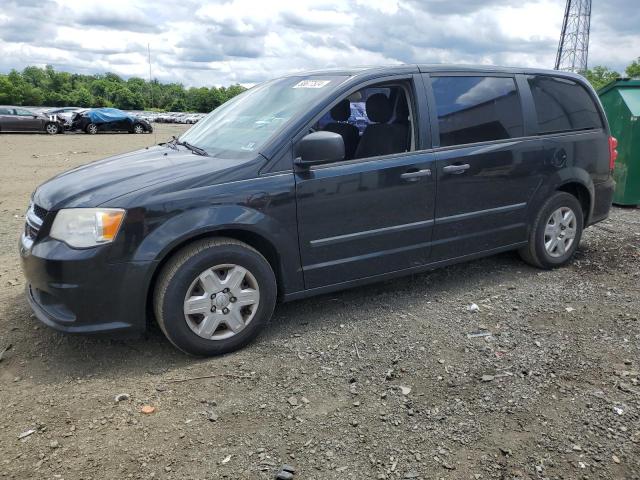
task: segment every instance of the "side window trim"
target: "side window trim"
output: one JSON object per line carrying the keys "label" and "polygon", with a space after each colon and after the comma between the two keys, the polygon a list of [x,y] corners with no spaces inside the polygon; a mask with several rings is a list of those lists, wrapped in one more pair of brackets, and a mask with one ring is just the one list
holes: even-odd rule
{"label": "side window trim", "polygon": [[[518,74],[497,72],[457,72],[438,71],[423,74],[427,95],[428,106],[431,120],[431,134],[433,149],[441,150],[450,148],[455,149],[468,146],[498,142],[500,143],[526,139],[530,136],[527,126],[527,111],[529,108],[525,106],[522,94],[522,90],[518,81]],[[432,83],[432,78],[438,77],[480,77],[503,78],[511,78],[514,82],[520,105],[523,118],[523,132],[522,136],[504,139],[489,140],[464,144],[449,145],[442,147],[440,144],[440,133],[438,116],[434,90]],[[536,135],[532,130],[531,135]],[[528,128],[532,128],[531,123]]]}
{"label": "side window trim", "polygon": [[515,74],[515,80],[519,95],[523,118],[523,131],[524,137],[534,136],[538,135],[538,124],[535,106],[531,91],[525,75],[521,74]]}
{"label": "side window trim", "polygon": [[429,126],[429,130],[431,141],[431,147],[435,149],[440,147],[440,141],[438,119],[437,109],[435,99],[431,78],[431,74],[422,74],[424,86],[426,93],[426,99],[428,111]]}

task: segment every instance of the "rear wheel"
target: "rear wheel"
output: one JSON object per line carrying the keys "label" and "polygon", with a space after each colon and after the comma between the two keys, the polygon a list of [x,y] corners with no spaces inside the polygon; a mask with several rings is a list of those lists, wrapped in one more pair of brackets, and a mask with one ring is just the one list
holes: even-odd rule
{"label": "rear wheel", "polygon": [[47,134],[54,135],[59,133],[60,129],[58,124],[51,122],[50,122],[45,125],[45,130]]}
{"label": "rear wheel", "polygon": [[557,192],[545,202],[535,219],[530,235],[529,244],[519,251],[522,258],[528,263],[539,268],[550,269],[565,265],[570,261],[578,247],[583,229],[583,214],[581,204],[573,195],[563,192]]}
{"label": "rear wheel", "polygon": [[96,124],[92,123],[89,123],[86,127],[85,129],[86,133],[90,134],[92,135],[97,133],[98,132],[98,128]]}
{"label": "rear wheel", "polygon": [[233,239],[219,238],[199,241],[181,250],[169,261],[160,274],[154,293],[154,309],[157,321],[165,335],[177,348],[192,355],[207,356],[223,354],[239,349],[255,338],[270,319],[275,305],[276,295],[276,282],[274,273],[266,259],[252,247]]}

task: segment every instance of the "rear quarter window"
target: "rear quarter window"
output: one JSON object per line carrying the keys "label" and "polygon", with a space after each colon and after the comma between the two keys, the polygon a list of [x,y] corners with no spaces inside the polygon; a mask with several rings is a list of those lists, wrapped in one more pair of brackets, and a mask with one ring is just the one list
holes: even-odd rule
{"label": "rear quarter window", "polygon": [[598,109],[591,96],[583,86],[578,83],[568,79],[540,75],[538,76],[528,76],[527,80],[531,90],[537,115],[539,133],[543,134],[602,128],[602,121]]}

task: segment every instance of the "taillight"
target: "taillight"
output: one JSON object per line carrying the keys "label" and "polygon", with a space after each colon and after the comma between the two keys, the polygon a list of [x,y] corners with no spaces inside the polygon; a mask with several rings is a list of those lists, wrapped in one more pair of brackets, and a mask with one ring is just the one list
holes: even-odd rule
{"label": "taillight", "polygon": [[609,142],[610,164],[610,170],[614,170],[615,162],[618,156],[617,145],[618,147],[618,141],[615,137],[611,136],[609,138]]}

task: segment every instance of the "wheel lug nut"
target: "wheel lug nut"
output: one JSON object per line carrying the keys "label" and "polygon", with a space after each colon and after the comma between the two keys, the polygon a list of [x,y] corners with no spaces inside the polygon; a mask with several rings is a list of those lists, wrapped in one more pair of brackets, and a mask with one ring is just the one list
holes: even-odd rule
{"label": "wheel lug nut", "polygon": [[212,306],[210,310],[211,312],[215,312],[216,310],[216,306]]}
{"label": "wheel lug nut", "polygon": [[223,311],[224,314],[228,314],[229,313],[229,309],[228,308],[224,308]]}
{"label": "wheel lug nut", "polygon": [[230,302],[234,303],[237,300],[236,297],[231,297],[230,300]]}
{"label": "wheel lug nut", "polygon": [[223,293],[228,293],[229,292],[229,288],[225,288],[223,291]]}
{"label": "wheel lug nut", "polygon": [[213,299],[216,297],[216,294],[214,293],[210,295],[210,298]]}

